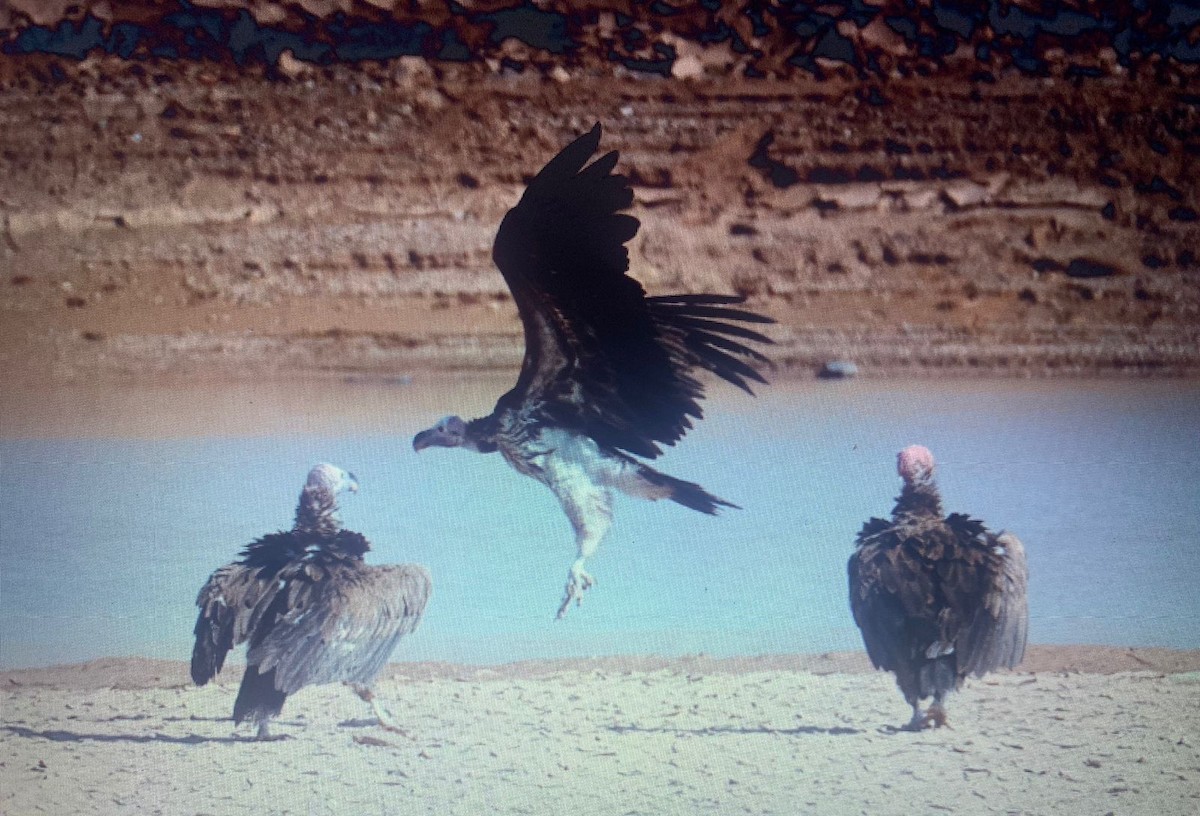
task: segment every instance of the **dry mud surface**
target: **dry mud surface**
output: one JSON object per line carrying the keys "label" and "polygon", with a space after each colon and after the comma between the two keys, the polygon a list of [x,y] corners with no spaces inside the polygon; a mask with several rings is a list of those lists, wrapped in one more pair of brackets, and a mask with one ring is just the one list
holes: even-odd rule
{"label": "dry mud surface", "polygon": [[701,74],[686,78],[595,71],[515,72],[490,64],[432,65],[418,58],[325,67],[296,63],[286,73],[173,60],[130,62],[101,55],[81,60],[0,56],[0,376],[8,383],[206,378],[221,380],[312,374],[387,377],[425,370],[516,369],[522,352],[521,324],[489,253],[495,229],[531,174],[575,135],[602,121],[605,147],[621,150],[620,170],[633,179],[641,231],[631,243],[632,271],[651,292],[736,291],[780,322],[773,333],[780,372],[808,376],[825,360],[852,360],[868,375],[1200,374],[1200,203],[1195,182],[1200,116],[1193,91],[1145,76],[1110,75],[1085,81],[1006,74],[986,83],[953,76],[894,78],[882,83],[797,76],[784,80]]}
{"label": "dry mud surface", "polygon": [[336,685],[307,689],[289,700],[275,731],[287,739],[255,744],[227,720],[236,691],[237,669],[226,672],[220,684],[199,689],[187,685],[183,662],[120,660],[2,674],[3,726],[0,732],[0,812],[14,816],[33,813],[526,814],[816,813],[1193,814],[1200,805],[1200,662],[1199,653],[1083,647],[1033,647],[1022,670],[969,683],[950,705],[952,728],[914,734],[894,729],[909,713],[888,675],[869,671],[860,654],[729,659],[613,658],[486,667],[392,664],[376,688],[410,731],[407,738],[379,730],[358,698]]}

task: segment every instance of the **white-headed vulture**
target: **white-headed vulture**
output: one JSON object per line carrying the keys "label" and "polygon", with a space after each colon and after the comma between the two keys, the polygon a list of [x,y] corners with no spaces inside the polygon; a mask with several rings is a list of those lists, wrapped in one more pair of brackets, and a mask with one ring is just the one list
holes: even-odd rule
{"label": "white-headed vulture", "polygon": [[372,707],[385,729],[402,730],[375,699],[370,686],[401,638],[417,627],[432,589],[428,572],[419,565],[366,565],[362,557],[371,547],[363,535],[343,529],[337,515],[337,494],[358,489],[354,476],[332,465],[320,464],[311,469],[301,493],[293,529],[265,535],[245,547],[237,560],[216,570],[200,591],[191,672],[195,684],[204,685],[219,672],[230,649],[248,642],[247,663],[232,715],[237,724],[247,720],[257,723],[259,740],[269,738],[268,721],[280,713],[286,697],[306,686],[343,681]]}
{"label": "white-headed vulture", "polygon": [[674,445],[700,417],[704,387],[697,373],[705,370],[749,392],[750,381],[765,382],[758,371],[768,360],[747,344],[772,342],[744,324],[770,324],[772,319],[734,307],[745,299],[737,295],[687,294],[650,297],[629,273],[629,256],[625,244],[636,234],[640,222],[627,212],[634,199],[628,178],[612,172],[619,158],[615,150],[588,164],[600,142],[599,124],[563,149],[531,182],[518,203],[504,217],[493,246],[493,259],[510,288],[524,328],[525,354],[516,386],[501,397],[490,415],[468,421],[450,415],[414,437],[413,448],[458,447],[484,453],[499,452],[514,469],[543,483],[556,494],[575,531],[578,556],[570,568],[559,617],[594,583],[583,567],[610,528],[614,491],[650,500],[668,499],[708,515],[733,505],[695,484],[663,474],[636,458],[655,459],[663,445]]}

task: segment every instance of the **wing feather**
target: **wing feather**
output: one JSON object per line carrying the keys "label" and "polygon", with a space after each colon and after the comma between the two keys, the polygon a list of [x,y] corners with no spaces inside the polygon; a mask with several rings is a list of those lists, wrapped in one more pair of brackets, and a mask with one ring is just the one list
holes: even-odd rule
{"label": "wing feather", "polygon": [[220,673],[229,650],[246,641],[255,629],[265,610],[269,606],[278,587],[275,581],[261,577],[259,568],[235,562],[224,566],[214,572],[199,592],[196,603],[200,610],[194,629],[195,640],[191,663],[191,675],[196,685],[203,685]]}
{"label": "wing feather", "polygon": [[670,322],[677,327],[730,335],[766,344],[771,343],[770,339],[758,332],[739,326],[714,320],[695,317],[688,315],[675,315]]}
{"label": "wing feather", "polygon": [[[688,335],[688,347],[698,353],[708,346],[730,352],[735,355],[748,357],[764,365],[770,365],[769,358],[757,351],[720,335],[699,331],[694,331]],[[757,379],[762,380],[761,376],[755,368]]]}
{"label": "wing feather", "polygon": [[854,620],[860,631],[865,647],[874,667],[894,672],[909,658],[910,648],[906,625],[907,617],[901,593],[897,591],[894,576],[890,574],[894,567],[888,551],[877,546],[867,545],[857,550],[851,557],[848,564],[850,605]]}
{"label": "wing feather", "polygon": [[744,303],[745,298],[741,296],[694,295],[690,296],[675,295],[669,296],[648,297],[647,301],[652,309],[656,308],[663,312],[674,311],[697,317],[711,317],[725,320],[731,319],[754,323],[767,324],[775,323],[773,319],[763,315],[745,310],[726,308],[719,304],[737,304]]}
{"label": "wing feather", "polygon": [[295,582],[289,586],[287,608],[266,637],[252,646],[247,660],[261,671],[276,670],[276,688],[290,694],[307,685],[341,681],[369,684],[388,659],[401,637],[413,631],[419,623],[433,586],[426,569],[415,565],[369,566],[356,562],[332,565],[321,580]]}
{"label": "wing feather", "polygon": [[1028,606],[1027,602],[1028,568],[1023,544],[1010,532],[991,537],[991,553],[994,557],[989,582],[985,590],[983,600],[970,626],[965,627],[956,645],[962,661],[959,671],[979,676],[999,668],[1015,668],[1023,659],[1028,633]]}
{"label": "wing feather", "polygon": [[648,457],[660,454],[659,444],[673,445],[701,415],[702,384],[688,373],[701,367],[748,391],[747,380],[764,382],[754,367],[766,363],[766,357],[729,338],[769,344],[769,338],[737,324],[774,322],[751,312],[726,307],[745,301],[738,296],[688,295],[648,298],[640,283],[628,276],[629,255],[625,245],[638,231],[639,220],[624,212],[634,201],[629,179],[613,172],[619,156],[613,150],[588,165],[599,144],[601,132],[599,124],[563,149],[530,183],[518,204],[502,220],[492,254],[512,293],[524,327],[526,353],[516,386],[501,399],[497,407],[518,410],[524,415],[547,417],[594,437],[599,443]]}

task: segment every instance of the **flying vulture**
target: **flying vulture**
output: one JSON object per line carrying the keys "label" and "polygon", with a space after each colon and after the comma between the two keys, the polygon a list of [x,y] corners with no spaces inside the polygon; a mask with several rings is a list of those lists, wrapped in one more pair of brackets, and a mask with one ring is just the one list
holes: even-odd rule
{"label": "flying vulture", "polygon": [[560,152],[531,181],[518,204],[503,218],[493,248],[493,259],[510,288],[524,328],[525,354],[516,386],[500,397],[491,415],[467,421],[450,415],[413,438],[414,451],[436,446],[500,454],[517,472],[536,479],[553,491],[574,528],[579,555],[570,568],[558,618],[594,583],[583,567],[610,529],[614,490],[649,500],[668,499],[708,515],[734,505],[709,493],[699,485],[668,476],[638,460],[660,455],[660,445],[674,445],[700,417],[704,386],[696,375],[701,368],[751,393],[748,381],[765,382],[758,370],[768,359],[746,344],[772,342],[743,324],[770,324],[772,319],[733,307],[745,298],[708,293],[648,297],[639,282],[628,276],[629,258],[625,244],[637,233],[639,221],[625,212],[634,200],[628,179],[612,172],[619,158],[615,150],[587,165],[600,143],[599,123]]}
{"label": "flying vulture", "polygon": [[413,631],[419,623],[432,587],[428,572],[419,565],[366,566],[362,558],[371,546],[362,534],[342,529],[337,513],[337,495],[343,491],[357,492],[355,476],[332,465],[320,463],[309,472],[290,531],[267,534],[245,547],[238,560],[215,570],[199,593],[191,674],[196,685],[204,685],[220,671],[229,650],[248,641],[247,665],[232,713],[237,724],[249,720],[257,724],[257,739],[269,739],[268,721],[280,713],[286,697],[306,686],[343,681],[371,706],[384,729],[404,733],[375,699],[370,686],[402,636]]}
{"label": "flying vulture", "polygon": [[[1028,576],[1024,547],[1017,537],[1009,533],[993,534],[979,521],[957,512],[943,517],[940,494],[934,480],[934,459],[927,447],[911,446],[898,453],[898,470],[904,484],[890,521],[873,517],[863,526],[848,564],[850,606],[874,667],[892,672],[914,715],[906,728],[913,730],[946,725],[945,698],[970,675],[978,677],[1002,667],[1013,668],[1021,662],[1026,644],[1028,617],[1026,593]],[[932,696],[934,702],[922,713],[919,700]]]}

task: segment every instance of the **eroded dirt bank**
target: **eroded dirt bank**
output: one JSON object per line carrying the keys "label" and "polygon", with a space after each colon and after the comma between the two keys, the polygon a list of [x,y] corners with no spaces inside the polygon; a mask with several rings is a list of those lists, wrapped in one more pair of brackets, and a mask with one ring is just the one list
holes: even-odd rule
{"label": "eroded dirt bank", "polygon": [[523,348],[515,310],[489,255],[496,227],[530,175],[571,138],[599,120],[635,187],[641,231],[631,244],[633,273],[652,291],[737,291],[778,320],[775,356],[782,372],[806,377],[827,360],[853,360],[866,375],[1200,374],[1200,202],[1195,183],[1200,119],[1196,96],[1178,83],[1120,72],[1087,79],[1005,73],[985,82],[963,74],[864,81],[832,77],[748,78],[714,69],[667,77],[624,70],[521,70],[494,63],[429,63],[419,57],[323,67],[298,61],[268,70],[181,60],[66,59],[36,56],[0,57],[0,218],[0,378],[7,382],[336,375],[396,376],[419,370],[516,368]]}

